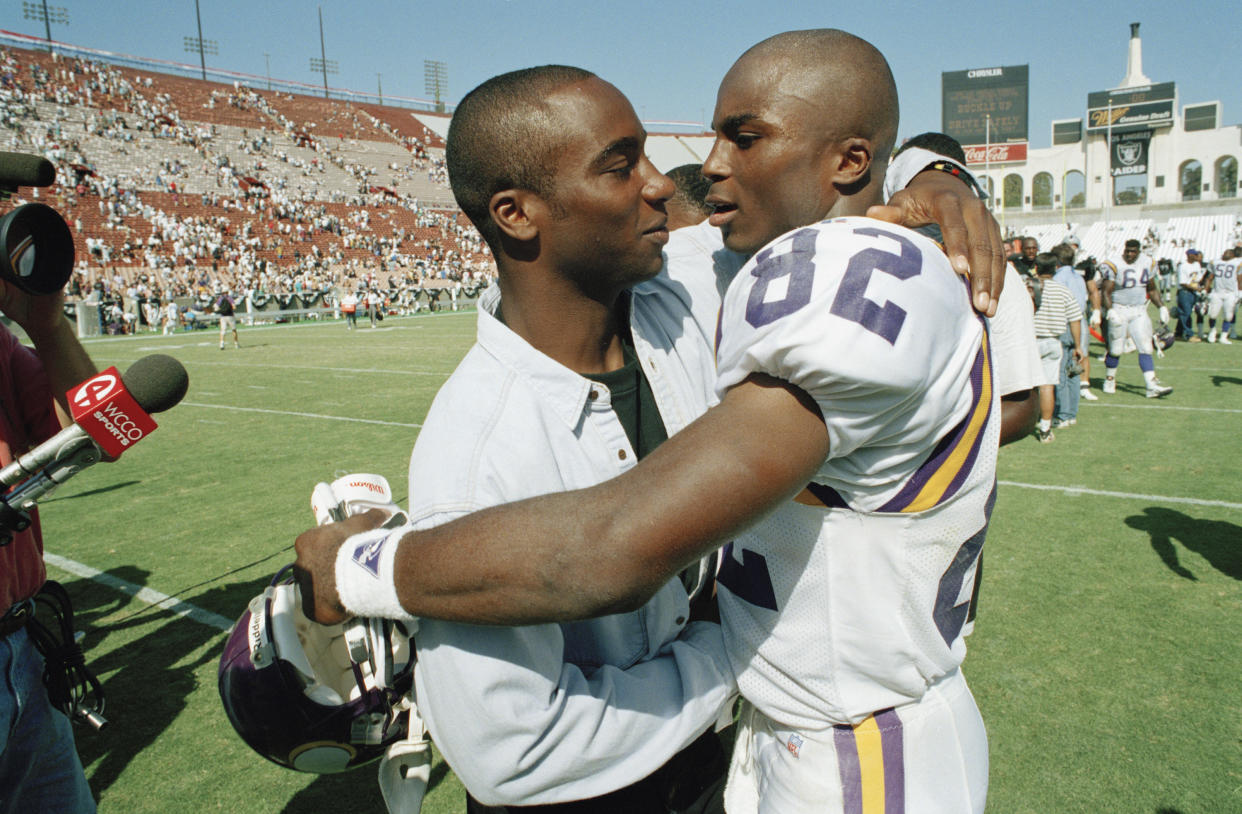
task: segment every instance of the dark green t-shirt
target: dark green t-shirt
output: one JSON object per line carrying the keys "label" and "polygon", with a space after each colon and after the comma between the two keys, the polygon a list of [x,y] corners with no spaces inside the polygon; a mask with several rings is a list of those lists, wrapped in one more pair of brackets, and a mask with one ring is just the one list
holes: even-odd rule
{"label": "dark green t-shirt", "polygon": [[622,340],[625,363],[621,369],[604,373],[583,375],[607,387],[611,394],[612,407],[623,427],[637,456],[640,460],[668,438],[648,381],[638,360],[632,341],[627,337]]}

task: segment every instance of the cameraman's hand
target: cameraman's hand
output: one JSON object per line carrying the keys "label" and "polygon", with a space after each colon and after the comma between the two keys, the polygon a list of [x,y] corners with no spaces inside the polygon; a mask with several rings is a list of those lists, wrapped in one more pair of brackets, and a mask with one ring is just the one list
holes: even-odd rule
{"label": "cameraman's hand", "polygon": [[335,567],[337,554],[344,541],[352,535],[378,528],[389,518],[389,512],[379,509],[372,509],[364,513],[354,515],[339,523],[331,523],[308,530],[297,537],[295,542],[296,558],[293,571],[300,588],[304,612],[307,617],[321,624],[337,624],[351,616],[341,603],[335,580]]}
{"label": "cameraman's hand", "polygon": [[59,327],[66,322],[64,314],[64,296],[62,291],[44,295],[32,295],[10,282],[0,279],[0,310],[17,324],[36,342]]}

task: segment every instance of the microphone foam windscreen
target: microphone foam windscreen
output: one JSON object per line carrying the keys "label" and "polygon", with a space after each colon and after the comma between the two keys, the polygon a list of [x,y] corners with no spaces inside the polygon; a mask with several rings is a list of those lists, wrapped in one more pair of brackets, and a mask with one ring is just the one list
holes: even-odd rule
{"label": "microphone foam windscreen", "polygon": [[123,383],[139,406],[149,414],[165,411],[180,402],[188,389],[188,375],[183,365],[174,357],[163,354],[153,354],[137,360],[122,376]]}
{"label": "microphone foam windscreen", "polygon": [[55,181],[55,166],[42,156],[10,152],[0,152],[0,182],[15,186],[33,186],[44,187],[52,185]]}

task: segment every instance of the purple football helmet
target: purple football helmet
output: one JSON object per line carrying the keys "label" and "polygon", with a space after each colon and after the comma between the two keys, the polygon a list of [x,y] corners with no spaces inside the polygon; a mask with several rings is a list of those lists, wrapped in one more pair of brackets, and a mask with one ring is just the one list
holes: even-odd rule
{"label": "purple football helmet", "polygon": [[379,619],[352,619],[341,625],[324,626],[311,621],[303,614],[298,586],[278,573],[272,585],[252,600],[229,634],[219,665],[218,685],[225,712],[242,739],[259,754],[284,767],[312,773],[331,773],[351,769],[382,757],[388,745],[407,736],[409,696],[412,686],[413,649],[402,623]]}
{"label": "purple football helmet", "polygon": [[1160,324],[1155,329],[1153,338],[1157,347],[1163,350],[1169,350],[1175,343],[1175,337],[1173,332],[1167,328],[1165,324]]}

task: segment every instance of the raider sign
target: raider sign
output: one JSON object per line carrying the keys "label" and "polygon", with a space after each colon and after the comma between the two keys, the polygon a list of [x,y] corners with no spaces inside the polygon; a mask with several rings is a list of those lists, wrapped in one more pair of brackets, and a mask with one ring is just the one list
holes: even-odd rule
{"label": "raider sign", "polygon": [[1114,178],[1122,176],[1139,175],[1146,173],[1149,161],[1149,152],[1152,133],[1149,129],[1124,133],[1113,133],[1110,142],[1110,158],[1111,174]]}

